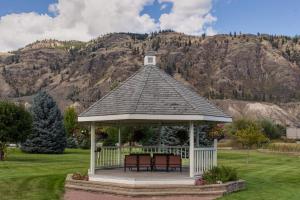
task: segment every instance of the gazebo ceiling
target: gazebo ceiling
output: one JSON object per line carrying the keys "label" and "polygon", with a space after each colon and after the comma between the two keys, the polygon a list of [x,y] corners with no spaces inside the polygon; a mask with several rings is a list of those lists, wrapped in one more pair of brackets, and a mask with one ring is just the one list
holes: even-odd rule
{"label": "gazebo ceiling", "polygon": [[141,120],[158,121],[195,121],[202,120],[211,121],[230,122],[232,121],[231,117],[199,95],[158,68],[154,65],[146,65],[116,88],[91,106],[85,111],[79,115],[78,120],[79,122],[124,121],[132,120],[137,121]]}

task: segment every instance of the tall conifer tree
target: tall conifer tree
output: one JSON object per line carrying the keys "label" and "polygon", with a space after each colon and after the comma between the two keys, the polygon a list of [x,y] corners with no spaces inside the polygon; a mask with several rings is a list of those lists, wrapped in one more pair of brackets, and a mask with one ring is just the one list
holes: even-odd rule
{"label": "tall conifer tree", "polygon": [[26,152],[35,153],[63,153],[66,146],[66,135],[62,115],[56,103],[50,95],[43,91],[38,93],[36,97],[34,98],[33,103],[31,110],[33,119],[33,129],[32,133],[22,145],[22,150]]}

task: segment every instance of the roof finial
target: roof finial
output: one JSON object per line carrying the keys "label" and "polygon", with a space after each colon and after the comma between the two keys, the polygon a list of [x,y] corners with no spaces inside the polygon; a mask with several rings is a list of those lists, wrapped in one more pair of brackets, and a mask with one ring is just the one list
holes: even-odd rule
{"label": "roof finial", "polygon": [[156,59],[155,52],[153,51],[149,51],[147,52],[146,53],[144,59],[144,66],[149,65],[156,65]]}

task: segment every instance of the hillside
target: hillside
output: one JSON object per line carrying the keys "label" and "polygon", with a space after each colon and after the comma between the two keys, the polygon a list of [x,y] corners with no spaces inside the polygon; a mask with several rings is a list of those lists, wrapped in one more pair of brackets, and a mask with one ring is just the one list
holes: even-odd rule
{"label": "hillside", "polygon": [[[210,99],[218,99],[217,104],[236,117],[243,115],[254,117],[264,116],[273,118],[284,124],[293,124],[300,120],[300,103],[300,89],[300,41],[296,38],[292,38],[281,36],[259,35],[219,35],[207,37],[191,36],[173,32],[163,32],[151,35],[122,33],[109,34],[88,42],[47,40],[36,42],[13,52],[0,54],[0,98],[29,101],[35,93],[41,89],[47,89],[58,102],[62,109],[73,103],[81,110],[103,96],[120,82],[124,80],[141,67],[144,53],[150,48],[157,51],[159,67],[163,69],[178,80],[191,85],[202,95]],[[248,106],[246,111],[244,104],[251,105],[255,102],[261,102],[252,106]],[[236,100],[231,101],[225,99]]]}

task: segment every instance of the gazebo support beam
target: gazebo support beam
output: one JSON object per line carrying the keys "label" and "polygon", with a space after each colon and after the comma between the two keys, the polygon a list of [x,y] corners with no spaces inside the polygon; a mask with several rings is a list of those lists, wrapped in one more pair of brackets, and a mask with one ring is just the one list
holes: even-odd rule
{"label": "gazebo support beam", "polygon": [[90,165],[90,174],[93,175],[95,174],[95,148],[96,144],[95,139],[95,124],[93,123],[91,123],[91,150]]}
{"label": "gazebo support beam", "polygon": [[190,121],[189,134],[189,153],[190,169],[190,177],[194,177],[194,125],[193,121]]}
{"label": "gazebo support beam", "polygon": [[122,164],[122,159],[121,152],[122,154],[121,149],[121,129],[119,125],[118,128],[118,145],[119,149],[118,150],[119,152],[118,153],[119,165],[121,168]]}

